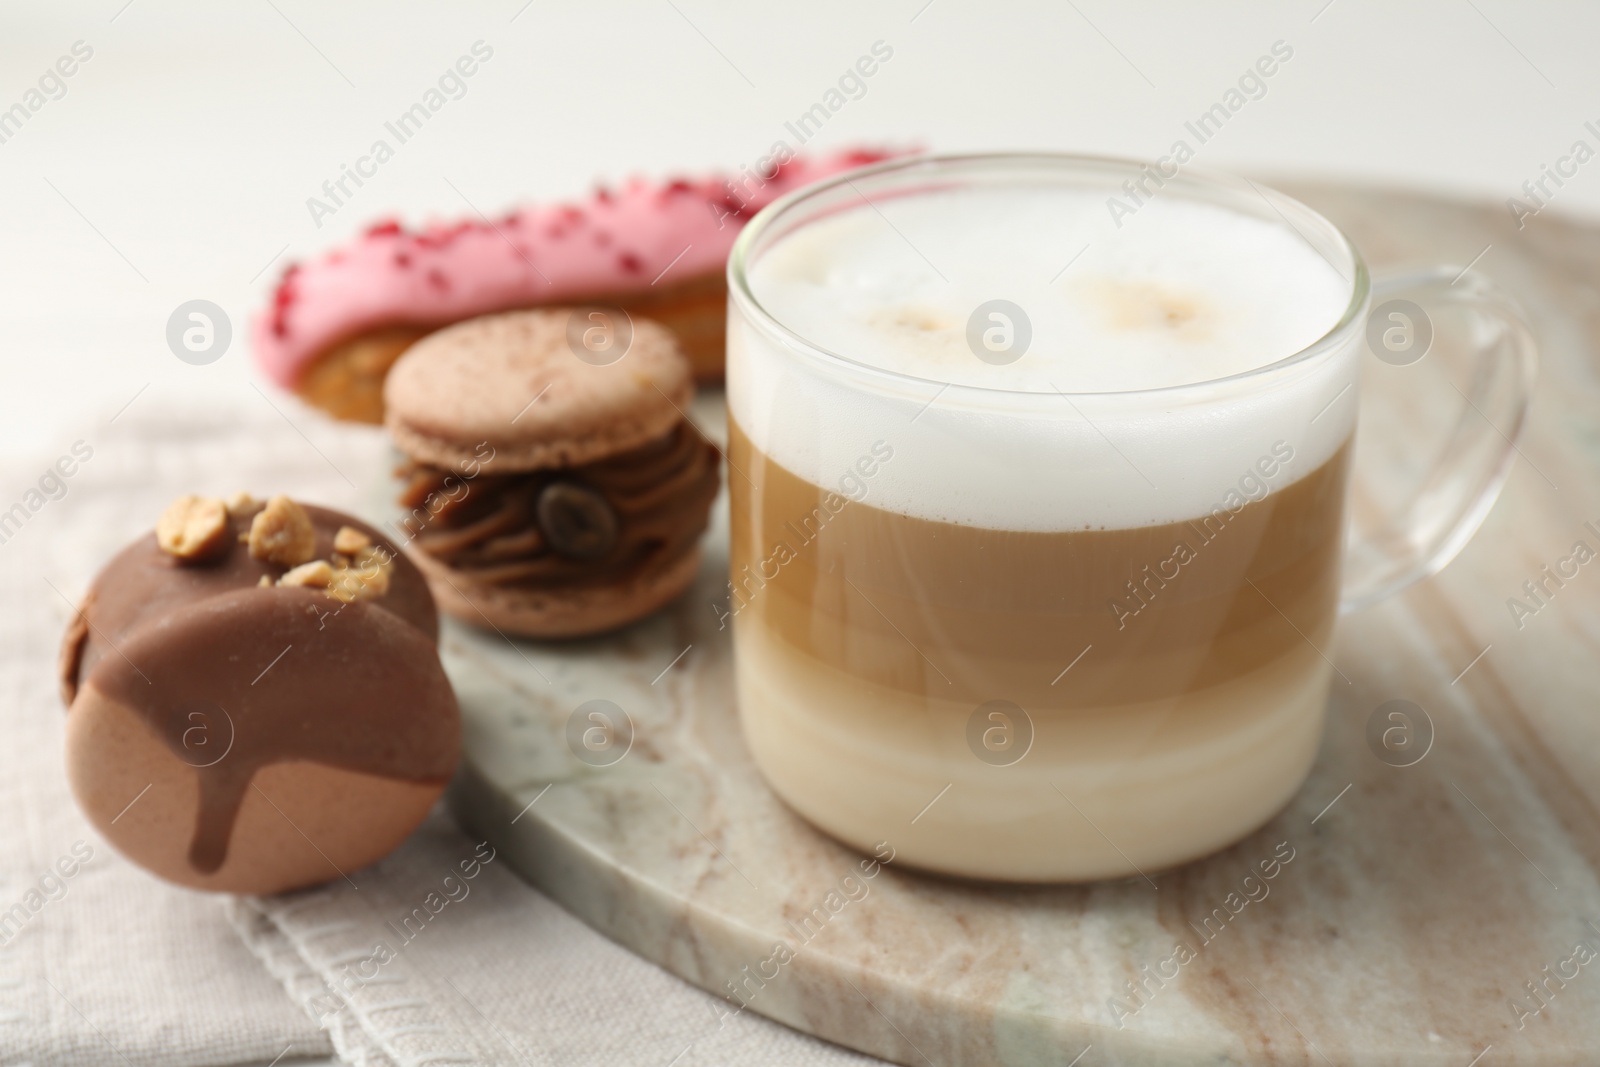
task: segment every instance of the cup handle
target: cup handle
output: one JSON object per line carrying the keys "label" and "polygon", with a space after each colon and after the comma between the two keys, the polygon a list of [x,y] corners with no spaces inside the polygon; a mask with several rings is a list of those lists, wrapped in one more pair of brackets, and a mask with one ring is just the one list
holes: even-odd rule
{"label": "cup handle", "polygon": [[1524,426],[1536,370],[1536,349],[1529,323],[1514,299],[1486,277],[1472,271],[1441,267],[1375,281],[1367,344],[1383,362],[1402,365],[1423,358],[1434,341],[1433,318],[1460,314],[1466,321],[1464,356],[1471,368],[1470,386],[1454,385],[1463,398],[1460,416],[1408,504],[1361,537],[1352,532],[1346,548],[1341,614],[1365,608],[1442,569],[1477,531],[1498,496],[1516,456],[1515,443]]}

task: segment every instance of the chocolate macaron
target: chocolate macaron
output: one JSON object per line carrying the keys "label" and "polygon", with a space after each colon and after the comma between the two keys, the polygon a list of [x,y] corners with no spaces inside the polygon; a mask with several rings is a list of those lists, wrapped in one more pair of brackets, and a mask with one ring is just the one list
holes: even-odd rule
{"label": "chocolate macaron", "polygon": [[161,518],[156,529],[115,556],[95,579],[63,642],[60,679],[68,710],[66,767],[74,794],[90,821],[124,855],[163,878],[197,889],[272,894],[347,876],[394,849],[426,815],[454,772],[460,749],[460,710],[436,653],[436,610],[422,575],[376,530],[346,515],[277,497],[265,504],[183,496]]}
{"label": "chocolate macaron", "polygon": [[686,419],[694,388],[692,369],[671,332],[652,322],[608,313],[562,310],[514,312],[469,320],[428,335],[400,357],[385,383],[386,426],[410,461],[403,467],[402,524],[413,538],[413,554],[443,610],[469,623],[532,637],[573,637],[608,631],[648,615],[684,592],[699,568],[699,543],[720,485],[718,452]]}

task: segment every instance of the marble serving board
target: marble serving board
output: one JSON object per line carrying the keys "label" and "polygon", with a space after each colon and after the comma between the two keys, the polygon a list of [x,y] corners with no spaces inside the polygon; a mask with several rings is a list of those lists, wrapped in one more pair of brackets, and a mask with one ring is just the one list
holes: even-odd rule
{"label": "marble serving board", "polygon": [[[1533,615],[1515,619],[1506,602],[1583,540],[1600,549],[1600,361],[1600,231],[1541,215],[1518,233],[1504,209],[1347,186],[1290,187],[1345,228],[1376,269],[1469,261],[1513,291],[1533,318],[1544,354],[1533,414],[1505,493],[1476,538],[1447,570],[1390,601],[1341,620],[1325,738],[1310,780],[1278,818],[1234,847],[1178,870],[1083,887],[1024,888],[958,883],[872,862],[812,830],[767,790],[742,743],[731,686],[729,636],[715,607],[726,589],[726,503],[720,501],[697,585],[668,612],[605,640],[539,645],[450,624],[442,648],[466,716],[466,767],[451,796],[459,821],[497,846],[527,879],[612,939],[726,1000],[705,1022],[707,1035],[743,1009],[902,1064],[1387,1064],[1407,1066],[1600,1063],[1600,939],[1600,563],[1585,566]],[[1410,368],[1382,368],[1361,432],[1359,504],[1367,510],[1403,498],[1437,447],[1417,442],[1460,414],[1446,354]],[[1367,735],[1375,708],[1399,698],[1421,707],[1432,739],[1420,761],[1401,767],[1379,758]],[[693,415],[711,437],[722,437],[721,398],[702,397]],[[938,828],[910,821],[883,833],[889,845]],[[608,733],[590,712],[622,708],[628,725]]]}

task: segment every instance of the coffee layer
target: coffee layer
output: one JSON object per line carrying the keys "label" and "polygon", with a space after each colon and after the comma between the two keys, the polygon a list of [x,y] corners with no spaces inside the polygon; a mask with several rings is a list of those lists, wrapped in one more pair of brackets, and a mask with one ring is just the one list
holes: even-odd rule
{"label": "coffee layer", "polygon": [[[1124,529],[1047,533],[979,528],[894,514],[867,501],[852,501],[803,479],[754,448],[739,423],[730,421],[729,461],[751,478],[732,480],[732,614],[737,624],[757,625],[799,654],[890,690],[976,705],[996,698],[1014,701],[1033,713],[1108,714],[1117,706],[1213,686],[1260,668],[1309,640],[1322,643],[1331,627],[1337,601],[1347,447],[1306,475],[1254,500],[1200,514],[1190,521]],[[1071,662],[1071,684],[1057,684]],[[883,468],[903,461],[898,450]]]}
{"label": "coffee layer", "polygon": [[743,736],[766,779],[793,808],[830,833],[866,852],[883,839],[895,841],[901,864],[987,880],[1076,881],[1147,874],[1222,848],[1263,823],[1285,803],[1302,781],[1318,750],[1331,668],[1309,644],[1225,684],[1114,708],[1101,715],[981,713],[975,744],[972,705],[875,686],[814,660],[754,626],[740,625],[737,636],[737,694]]}
{"label": "coffee layer", "polygon": [[1315,755],[1331,666],[1323,656],[1336,612],[1348,444],[1302,478],[1279,484],[1276,458],[1257,469],[1276,489],[1182,522],[1124,529],[1047,533],[979,528],[898,515],[870,503],[874,478],[903,459],[887,445],[857,471],[855,501],[808,482],[757,450],[736,421],[730,427],[730,462],[751,476],[731,481],[733,625],[741,722],[751,753],[778,793],[821,828],[861,848],[893,838],[908,865],[967,876],[1032,881],[1082,880],[1131,875],[1184,861],[1234,841],[1269,818],[1297,788]]}

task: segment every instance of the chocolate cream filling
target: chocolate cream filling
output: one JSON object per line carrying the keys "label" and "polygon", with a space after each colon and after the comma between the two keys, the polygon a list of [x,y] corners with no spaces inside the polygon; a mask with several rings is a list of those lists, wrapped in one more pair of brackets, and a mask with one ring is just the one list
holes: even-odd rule
{"label": "chocolate cream filling", "polygon": [[694,548],[708,524],[709,511],[719,489],[719,451],[686,422],[646,445],[580,466],[468,478],[449,470],[412,461],[397,472],[407,482],[399,501],[410,512],[403,522],[419,550],[479,584],[534,589],[612,585],[641,578],[666,567]]}

